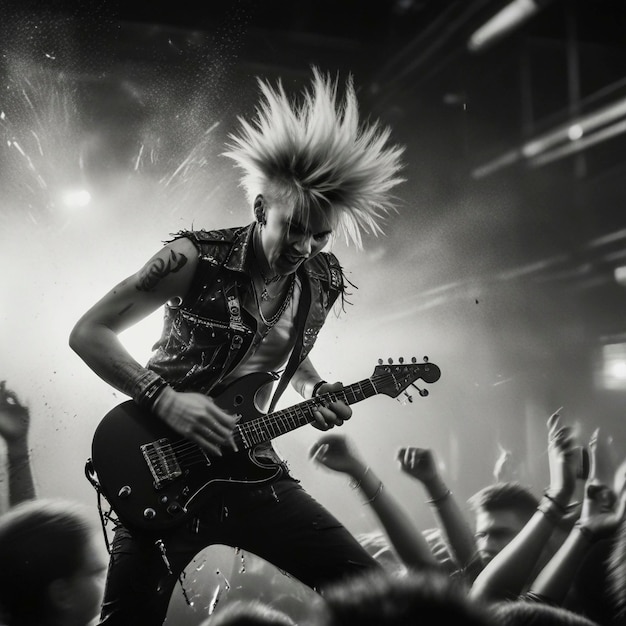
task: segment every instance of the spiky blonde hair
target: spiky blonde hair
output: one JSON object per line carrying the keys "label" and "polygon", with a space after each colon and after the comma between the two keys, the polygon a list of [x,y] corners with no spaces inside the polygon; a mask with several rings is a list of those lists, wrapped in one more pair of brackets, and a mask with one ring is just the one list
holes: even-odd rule
{"label": "spiky blonde hair", "polygon": [[275,89],[259,77],[258,82],[263,98],[256,110],[256,117],[250,122],[240,116],[240,134],[232,134],[224,156],[230,157],[243,172],[240,182],[251,204],[256,196],[269,186],[277,186],[301,208],[316,206],[323,210],[331,223],[335,223],[348,241],[352,240],[358,249],[362,247],[362,232],[382,233],[380,222],[397,207],[390,190],[405,179],[400,177],[402,146],[388,146],[390,128],[381,128],[379,122],[359,125],[359,112],[352,76],[347,79],[343,102],[338,101],[337,82],[313,67],[312,88],[303,90],[301,102],[289,100],[280,79]]}

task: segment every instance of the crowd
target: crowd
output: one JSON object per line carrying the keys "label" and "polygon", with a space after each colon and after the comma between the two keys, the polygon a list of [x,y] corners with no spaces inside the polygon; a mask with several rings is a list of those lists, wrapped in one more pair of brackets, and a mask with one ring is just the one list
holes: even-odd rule
{"label": "crowd", "polygon": [[[160,626],[165,620],[171,593],[191,558],[207,545],[222,544],[254,553],[318,593],[319,602],[293,604],[266,591],[262,597],[225,598],[208,611],[203,626],[284,625],[317,626],[441,624],[476,626],[533,624],[617,626],[626,623],[626,463],[609,453],[609,437],[597,429],[586,443],[558,411],[546,418],[547,487],[540,492],[507,475],[505,461],[497,468],[493,483],[485,485],[465,503],[458,502],[437,461],[437,451],[406,444],[390,462],[421,485],[434,519],[423,529],[346,436],[324,433],[311,449],[311,463],[348,476],[352,488],[371,509],[378,526],[367,536],[355,538],[333,513],[308,494],[270,443],[272,437],[290,421],[327,431],[352,417],[351,403],[370,391],[324,380],[309,358],[318,334],[335,303],[344,308],[349,295],[343,267],[326,246],[337,232],[361,247],[361,232],[378,233],[381,219],[395,208],[392,190],[400,181],[402,147],[389,144],[390,130],[360,122],[355,90],[350,80],[339,103],[337,82],[316,72],[299,105],[288,98],[283,87],[259,81],[263,99],[252,122],[243,119],[225,154],[240,170],[254,218],[247,226],[209,231],[187,230],[177,233],[137,271],[112,288],[78,320],[70,335],[70,347],[108,384],[132,398],[119,407],[127,424],[140,433],[165,430],[141,449],[161,496],[136,518],[125,506],[132,487],[118,487],[103,494],[117,503],[114,538],[107,557],[100,531],[79,503],[37,496],[30,460],[28,409],[4,383],[0,383],[0,432],[7,446],[8,509],[0,518],[0,623],[4,626],[86,626],[97,619],[104,626]],[[182,458],[211,459],[219,489],[189,515],[168,489],[170,482],[193,471]],[[164,311],[163,332],[146,367],[136,362],[117,335],[162,307]],[[305,400],[281,422],[265,423],[289,383]],[[260,410],[257,420],[239,420],[250,393]],[[95,457],[94,485],[101,478]]]}
{"label": "crowd", "polygon": [[[575,431],[557,411],[548,418],[546,431],[549,483],[541,494],[516,480],[502,480],[502,472],[464,503],[456,502],[452,487],[446,482],[434,451],[417,447],[402,448],[394,460],[399,470],[420,483],[426,496],[425,504],[433,513],[433,527],[420,528],[393,493],[393,485],[385,485],[347,436],[331,433],[321,435],[310,451],[311,463],[346,475],[350,486],[373,511],[378,527],[358,539],[380,566],[319,588],[320,602],[294,607],[270,590],[224,601],[205,619],[202,626],[263,625],[341,626],[351,624],[384,624],[393,625],[454,623],[472,625],[532,625],[615,626],[626,623],[626,460],[617,463],[610,437],[595,430],[589,442],[580,442]],[[105,583],[106,555],[100,529],[93,524],[84,505],[61,498],[37,498],[29,452],[29,410],[2,381],[0,385],[0,430],[6,446],[9,509],[0,516],[0,623],[7,626],[63,625],[86,626],[93,623],[100,611]],[[581,465],[581,449],[588,453],[588,463]]]}

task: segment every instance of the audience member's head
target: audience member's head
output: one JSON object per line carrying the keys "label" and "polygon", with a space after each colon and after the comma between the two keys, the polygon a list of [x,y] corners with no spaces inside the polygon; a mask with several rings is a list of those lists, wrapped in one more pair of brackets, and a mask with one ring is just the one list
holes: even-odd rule
{"label": "audience member's head", "polygon": [[296,626],[296,622],[285,613],[259,600],[238,600],[224,605],[203,622],[200,626]]}
{"label": "audience member's head", "polygon": [[437,569],[428,568],[420,571],[410,571],[405,574],[396,575],[383,571],[373,571],[326,588],[322,591],[326,606],[326,614],[321,623],[328,626],[410,626],[418,623],[422,626],[438,626],[442,624],[454,624],[458,626],[487,626],[493,623],[486,609],[470,600],[465,588],[455,583],[448,575]]}
{"label": "audience member's head", "polygon": [[105,551],[95,526],[82,506],[70,501],[52,499],[48,500],[39,499],[17,505],[0,518],[0,620],[7,626],[84,626],[97,616],[101,604],[107,560]]}
{"label": "audience member's head", "polygon": [[487,563],[507,545],[519,532],[526,524],[536,511],[539,501],[529,489],[516,482],[501,482],[488,485],[480,490],[467,501],[475,516],[475,536],[478,551],[483,563]]}
{"label": "audience member's head", "polygon": [[580,614],[573,611],[539,602],[520,600],[493,603],[491,611],[495,618],[497,624],[501,626],[598,626],[597,623]]}

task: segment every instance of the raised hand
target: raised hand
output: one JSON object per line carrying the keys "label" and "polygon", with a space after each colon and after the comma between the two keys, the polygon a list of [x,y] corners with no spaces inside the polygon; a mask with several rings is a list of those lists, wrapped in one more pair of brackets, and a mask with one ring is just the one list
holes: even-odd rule
{"label": "raised hand", "polygon": [[30,423],[30,417],[28,408],[21,403],[15,393],[6,387],[6,381],[0,381],[0,435],[4,438],[8,445],[26,440],[29,429]]}
{"label": "raised hand", "polygon": [[548,432],[548,452],[550,479],[549,495],[565,508],[576,488],[577,461],[575,450],[578,442],[572,426],[562,424],[559,409],[550,416],[547,422]]}
{"label": "raised hand", "polygon": [[[610,438],[601,438],[599,428],[593,434],[589,444],[591,472],[585,486],[585,493],[580,517],[577,524],[586,529],[596,539],[609,537],[616,531],[626,514],[626,482],[623,478],[625,463],[619,466],[612,476],[607,476],[606,466],[609,462],[612,466],[612,459],[602,458],[607,452],[607,446],[610,442]],[[597,470],[603,467],[603,471]]]}
{"label": "raised hand", "polygon": [[344,435],[338,434],[328,434],[323,436],[310,447],[309,455],[313,460],[330,469],[336,471],[355,475],[358,471],[362,469],[363,463]]}
{"label": "raised hand", "polygon": [[402,471],[410,475],[423,483],[428,483],[438,477],[439,473],[433,452],[429,449],[413,447],[409,447],[400,449],[397,456]]}

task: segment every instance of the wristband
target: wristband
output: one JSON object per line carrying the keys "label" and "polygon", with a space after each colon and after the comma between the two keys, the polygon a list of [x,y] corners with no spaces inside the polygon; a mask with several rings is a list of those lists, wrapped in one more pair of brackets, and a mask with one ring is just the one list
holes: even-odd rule
{"label": "wristband", "polygon": [[150,379],[134,397],[135,402],[143,409],[147,410],[151,410],[161,392],[168,386],[168,383],[160,376],[153,372],[150,372]]}
{"label": "wristband", "polygon": [[550,498],[546,496],[540,502],[537,508],[537,510],[541,512],[547,520],[551,522],[555,525],[557,525],[562,521],[563,514],[561,507]]}
{"label": "wristband", "polygon": [[312,396],[310,397],[315,397],[318,395],[318,391],[321,386],[325,384],[326,384],[327,381],[323,380],[319,380],[313,387],[312,392]]}
{"label": "wristband", "polygon": [[561,504],[552,496],[550,495],[549,494],[547,489],[545,492],[544,490],[544,497],[546,498],[556,506],[562,513],[563,514],[567,513],[568,507]]}

